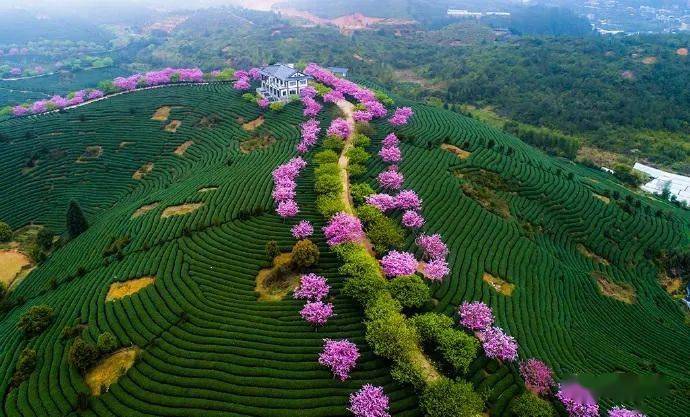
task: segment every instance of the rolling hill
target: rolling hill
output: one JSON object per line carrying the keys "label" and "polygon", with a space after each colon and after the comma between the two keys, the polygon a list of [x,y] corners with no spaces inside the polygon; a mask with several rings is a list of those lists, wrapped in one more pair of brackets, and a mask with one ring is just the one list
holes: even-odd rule
{"label": "rolling hill", "polygon": [[[283,253],[295,243],[289,231],[294,222],[282,220],[273,210],[271,171],[292,157],[300,136],[302,105],[290,102],[282,111],[263,111],[225,83],[168,87],[124,94],[68,111],[1,121],[0,217],[14,229],[34,223],[63,232],[68,203],[78,201],[92,226],[60,248],[9,293],[0,322],[0,372],[3,415],[108,416],[347,416],[348,395],[367,383],[383,386],[390,398],[392,416],[422,416],[414,390],[392,379],[390,363],[376,356],[366,341],[361,308],[342,292],[346,279],[320,228],[326,223],[316,207],[314,154],[305,155],[309,165],[298,181],[300,216],[313,222],[320,260],[313,271],[330,279],[336,315],[318,332],[299,319],[299,300],[261,301],[255,287],[258,273],[272,265],[264,250],[267,242],[275,240]],[[493,308],[498,323],[519,341],[521,356],[541,358],[563,379],[576,375],[582,380],[642,380],[645,375],[659,378],[665,389],[639,397],[634,405],[652,416],[681,416],[690,405],[690,355],[685,348],[690,332],[685,313],[658,282],[662,272],[654,261],[660,251],[688,245],[688,213],[620,186],[609,176],[562,159],[549,157],[511,136],[453,112],[397,99],[396,105],[410,105],[416,113],[407,126],[396,128],[405,158],[400,165],[408,187],[415,189],[424,201],[425,231],[441,234],[449,246],[451,273],[443,282],[430,284],[434,302],[424,310],[453,316],[462,300],[483,300]],[[465,376],[479,389],[491,389],[487,403],[491,416],[512,416],[509,405],[524,388],[514,367],[479,356]],[[108,389],[93,384],[93,371],[84,378],[68,359],[77,335],[94,344],[105,331],[114,335],[122,363]],[[317,360],[324,338],[347,338],[356,343],[362,355],[349,381],[339,382]],[[16,328],[21,316],[39,304],[54,309],[53,321],[42,334],[28,339]],[[21,383],[12,382],[17,362],[26,347],[36,350],[35,370]],[[375,154],[391,126],[384,120],[370,122],[368,151]],[[356,180],[374,187],[383,162],[372,157]],[[630,401],[601,385],[603,407]],[[334,105],[327,105],[319,117],[324,126],[340,114]],[[401,248],[415,252],[414,234],[407,234]]]}

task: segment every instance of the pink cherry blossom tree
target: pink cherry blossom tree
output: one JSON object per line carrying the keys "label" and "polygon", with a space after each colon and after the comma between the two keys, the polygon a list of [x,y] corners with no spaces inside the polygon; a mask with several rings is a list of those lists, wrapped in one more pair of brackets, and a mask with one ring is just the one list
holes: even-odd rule
{"label": "pink cherry blossom tree", "polygon": [[425,262],[422,272],[424,276],[428,279],[432,281],[441,281],[451,272],[446,261],[442,259],[435,259],[426,263]]}
{"label": "pink cherry blossom tree", "polygon": [[390,146],[388,147],[384,147],[380,150],[378,154],[384,162],[389,163],[399,163],[402,159],[402,155],[400,149],[396,146]]}
{"label": "pink cherry blossom tree", "polygon": [[404,182],[404,178],[402,174],[398,171],[397,166],[394,165],[389,167],[386,171],[381,172],[377,177],[377,180],[380,186],[385,189],[397,190],[401,188]]}
{"label": "pink cherry blossom tree", "polygon": [[283,218],[288,218],[296,216],[299,212],[299,207],[297,203],[293,200],[285,200],[279,202],[276,212]]}
{"label": "pink cherry blossom tree", "polygon": [[413,254],[408,252],[390,251],[381,259],[380,263],[386,276],[393,277],[411,275],[415,273],[417,269],[418,263]]}
{"label": "pink cherry blossom tree", "polygon": [[312,224],[307,220],[303,220],[299,222],[299,223],[292,227],[291,232],[294,237],[299,240],[305,239],[309,237],[313,234],[314,230]]}
{"label": "pink cherry blossom tree", "polygon": [[520,373],[528,389],[539,395],[547,394],[554,384],[553,373],[551,369],[543,362],[535,358],[531,358],[519,364]]}
{"label": "pink cherry blossom tree", "polygon": [[397,203],[395,197],[384,193],[379,194],[374,194],[369,196],[365,198],[366,203],[373,206],[377,208],[384,213],[391,210],[395,209],[397,207]]}
{"label": "pink cherry blossom tree", "polygon": [[424,252],[424,256],[428,259],[443,259],[447,256],[448,252],[448,248],[444,242],[439,234],[435,234],[431,235],[422,234],[414,241]]}
{"label": "pink cherry blossom tree", "polygon": [[319,356],[318,362],[322,365],[329,367],[334,375],[342,381],[347,380],[351,371],[356,365],[357,360],[360,356],[359,350],[355,344],[346,339],[342,340],[338,340],[324,339],[324,345],[322,353]]}
{"label": "pink cherry blossom tree", "polygon": [[425,221],[423,217],[417,212],[410,210],[404,212],[402,219],[402,223],[406,228],[415,229],[419,229],[424,225]]}
{"label": "pink cherry blossom tree", "polygon": [[333,314],[333,304],[329,303],[324,303],[320,301],[307,302],[300,312],[301,317],[310,324],[316,327],[324,326]]}
{"label": "pink cherry blossom tree", "polygon": [[478,301],[475,301],[470,303],[465,302],[460,306],[458,311],[460,318],[460,324],[464,327],[470,330],[484,330],[490,328],[494,321],[494,318],[492,310],[489,306],[482,302]]}
{"label": "pink cherry blossom tree", "polygon": [[345,119],[341,118],[337,118],[332,121],[330,126],[327,131],[327,135],[338,137],[342,139],[346,139],[350,134],[350,128],[348,123]]}
{"label": "pink cherry blossom tree", "polygon": [[617,406],[612,408],[609,412],[608,416],[611,417],[646,417],[642,412],[635,410],[631,410],[623,408]]}
{"label": "pink cherry blossom tree", "polygon": [[559,384],[559,390],[556,396],[564,406],[570,417],[599,417],[599,406],[589,390],[576,383]]}
{"label": "pink cherry blossom tree", "polygon": [[309,301],[320,301],[327,296],[330,290],[330,286],[327,284],[327,280],[322,276],[321,276],[312,273],[300,276],[300,284],[294,291],[294,298],[299,299],[305,299]]}
{"label": "pink cherry blossom tree", "polygon": [[493,327],[481,331],[479,335],[484,350],[487,357],[507,361],[513,361],[517,359],[518,346],[514,338],[508,335],[501,329],[497,327]]}
{"label": "pink cherry blossom tree", "polygon": [[360,241],[364,238],[364,234],[361,222],[358,218],[344,212],[341,212],[334,215],[329,222],[323,229],[328,244],[332,247],[343,243]]}
{"label": "pink cherry blossom tree", "polygon": [[368,384],[363,386],[360,390],[350,395],[350,407],[347,409],[352,412],[357,417],[390,417],[389,410],[389,398],[386,396],[382,387],[378,387]]}

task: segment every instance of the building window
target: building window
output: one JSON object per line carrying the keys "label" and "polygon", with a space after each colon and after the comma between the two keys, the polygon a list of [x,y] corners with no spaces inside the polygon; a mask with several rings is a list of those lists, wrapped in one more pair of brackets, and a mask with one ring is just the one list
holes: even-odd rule
{"label": "building window", "polygon": [[300,80],[299,83],[300,87],[301,86],[307,85],[307,81],[305,80]]}
{"label": "building window", "polygon": [[297,91],[293,89],[291,89],[289,93],[291,95],[296,95],[297,93]]}
{"label": "building window", "polygon": [[294,87],[298,84],[294,81],[290,81],[289,84],[290,87]]}
{"label": "building window", "polygon": [[283,96],[283,97],[287,95],[287,90],[281,90],[281,96]]}

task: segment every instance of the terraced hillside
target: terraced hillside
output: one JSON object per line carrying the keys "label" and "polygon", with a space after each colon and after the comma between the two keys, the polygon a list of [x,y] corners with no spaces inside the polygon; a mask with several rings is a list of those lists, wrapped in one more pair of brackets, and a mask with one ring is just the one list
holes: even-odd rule
{"label": "terraced hillside", "polygon": [[[273,212],[271,170],[293,156],[303,118],[300,103],[289,104],[282,112],[267,112],[254,131],[242,127],[261,115],[256,105],[242,100],[229,84],[217,84],[172,87],[125,94],[69,111],[1,122],[0,217],[16,229],[32,222],[63,231],[69,200],[79,201],[92,227],[59,249],[7,296],[15,305],[0,318],[0,387],[3,415],[64,416],[347,416],[347,396],[367,382],[382,386],[391,398],[391,413],[396,416],[421,416],[413,389],[393,382],[388,364],[374,355],[366,343],[360,308],[341,292],[343,281],[338,260],[328,249],[321,231],[323,220],[315,206],[313,163],[298,180],[300,215],[314,223],[321,260],[315,272],[330,279],[337,315],[317,332],[298,318],[301,303],[289,297],[277,302],[258,301],[255,276],[270,263],[263,248],[274,239],[285,253],[294,243],[289,226]],[[521,355],[542,358],[563,378],[573,373],[614,376],[621,373],[659,375],[669,388],[638,405],[651,416],[679,416],[689,407],[690,355],[685,347],[690,331],[682,311],[658,283],[658,271],[650,259],[657,250],[688,244],[688,214],[626,191],[603,175],[547,157],[511,137],[453,113],[417,105],[410,125],[400,129],[406,182],[424,198],[425,230],[442,233],[451,250],[452,275],[433,287],[437,311],[452,315],[462,300],[482,299],[493,307],[500,325],[519,340]],[[138,358],[115,369],[119,379],[107,389],[93,388],[67,360],[75,338],[63,328],[76,328],[87,342],[96,342],[100,333],[111,332],[122,352]],[[491,415],[510,416],[507,405],[520,389],[512,369],[479,359],[472,367],[473,383],[491,388]],[[339,382],[316,359],[325,338],[350,338],[363,355],[349,381]],[[56,316],[43,334],[27,340],[16,328],[21,316],[35,305],[51,305]],[[26,346],[36,350],[36,370],[21,384],[12,381],[20,354]],[[384,122],[374,122],[372,152],[390,127]],[[383,166],[372,157],[364,178],[372,183]],[[332,104],[321,115],[323,125],[337,113]],[[113,292],[128,293],[127,287],[140,290],[119,299]],[[247,143],[267,143],[267,148],[252,150]],[[607,396],[608,405],[625,401]],[[111,283],[126,284],[111,291]]]}

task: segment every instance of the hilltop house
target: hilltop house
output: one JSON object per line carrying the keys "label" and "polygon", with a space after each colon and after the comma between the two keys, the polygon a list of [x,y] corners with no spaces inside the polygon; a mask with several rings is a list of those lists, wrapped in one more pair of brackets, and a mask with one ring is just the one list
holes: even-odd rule
{"label": "hilltop house", "polygon": [[295,69],[294,65],[277,63],[273,65],[267,66],[261,68],[261,87],[256,89],[258,93],[272,102],[281,101],[287,101],[292,96],[299,95],[302,89],[306,87],[311,77]]}

